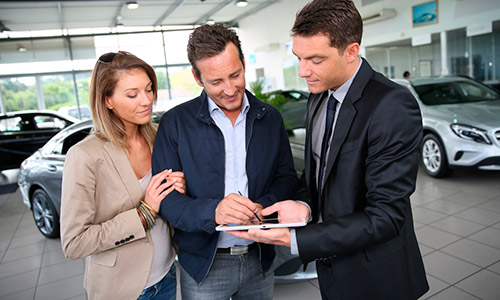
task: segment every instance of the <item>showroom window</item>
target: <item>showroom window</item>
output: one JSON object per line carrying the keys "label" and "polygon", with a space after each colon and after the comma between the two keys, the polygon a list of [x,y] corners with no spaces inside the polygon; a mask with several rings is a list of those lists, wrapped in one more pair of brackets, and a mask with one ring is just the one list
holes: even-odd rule
{"label": "showroom window", "polygon": [[200,94],[201,89],[196,83],[192,75],[186,52],[187,41],[192,30],[132,33],[85,35],[80,36],[20,38],[14,41],[0,41],[0,89],[1,111],[4,112],[33,109],[49,109],[58,111],[62,113],[84,119],[90,118],[88,104],[90,79],[97,57],[106,52],[122,50],[128,51],[138,56],[154,67],[157,73],[159,84],[159,101],[167,101],[179,98],[191,98]]}

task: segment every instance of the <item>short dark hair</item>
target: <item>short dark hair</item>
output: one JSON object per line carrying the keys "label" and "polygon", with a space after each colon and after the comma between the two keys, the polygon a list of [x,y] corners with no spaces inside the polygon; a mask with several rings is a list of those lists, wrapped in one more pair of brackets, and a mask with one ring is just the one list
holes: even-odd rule
{"label": "short dark hair", "polygon": [[200,80],[200,71],[196,65],[196,61],[206,58],[216,56],[224,51],[228,43],[232,43],[237,47],[239,54],[240,60],[244,65],[244,57],[241,48],[241,43],[235,31],[228,26],[223,24],[216,24],[212,25],[203,25],[195,29],[190,35],[187,47],[188,59],[196,75]]}
{"label": "short dark hair", "polygon": [[337,48],[341,55],[350,43],[356,43],[361,44],[363,25],[361,17],[353,2],[349,0],[314,0],[301,9],[297,14],[292,30],[292,36],[304,36],[306,37],[320,34],[324,34],[330,38],[330,46]]}

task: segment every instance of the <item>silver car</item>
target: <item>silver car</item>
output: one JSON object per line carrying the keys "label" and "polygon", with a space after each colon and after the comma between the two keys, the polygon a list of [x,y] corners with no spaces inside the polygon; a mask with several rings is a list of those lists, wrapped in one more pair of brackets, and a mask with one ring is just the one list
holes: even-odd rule
{"label": "silver car", "polygon": [[423,167],[427,174],[433,177],[445,177],[451,174],[453,169],[462,168],[474,168],[484,170],[500,170],[500,93],[474,80],[463,77],[441,77],[439,78],[421,78],[409,81],[404,79],[394,79],[394,81],[410,90],[419,103],[422,115],[424,131],[424,137],[421,149],[422,154],[421,159]]}
{"label": "silver car", "polygon": [[[18,182],[24,203],[31,208],[35,224],[43,235],[49,238],[55,238],[59,236],[59,221],[61,197],[61,190],[63,167],[66,154],[69,148],[87,136],[92,128],[92,122],[88,120],[71,126],[63,130],[55,136],[40,149],[22,163],[18,178]],[[310,263],[304,272],[302,261],[296,256],[292,256],[288,247],[276,247],[277,254],[274,264],[276,282],[293,282],[317,278],[315,263]],[[153,117],[153,121],[158,122],[160,118],[158,114]]]}

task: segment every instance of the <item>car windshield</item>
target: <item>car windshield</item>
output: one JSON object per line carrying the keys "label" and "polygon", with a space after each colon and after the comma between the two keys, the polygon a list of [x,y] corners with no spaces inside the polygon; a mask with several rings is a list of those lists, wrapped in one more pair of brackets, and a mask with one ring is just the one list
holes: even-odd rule
{"label": "car windshield", "polygon": [[452,104],[473,102],[493,100],[500,99],[500,94],[494,90],[472,81],[462,80],[464,81],[455,81],[443,82],[420,85],[414,87],[421,101],[426,105],[431,105]]}

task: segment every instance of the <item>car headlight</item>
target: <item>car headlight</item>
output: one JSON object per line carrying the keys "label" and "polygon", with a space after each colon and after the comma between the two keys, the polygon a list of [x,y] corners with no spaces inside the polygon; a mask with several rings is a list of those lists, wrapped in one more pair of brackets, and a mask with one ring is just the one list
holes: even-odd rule
{"label": "car headlight", "polygon": [[490,140],[487,135],[485,130],[465,125],[457,124],[452,124],[450,127],[455,134],[461,138],[477,142],[479,143],[492,144]]}

